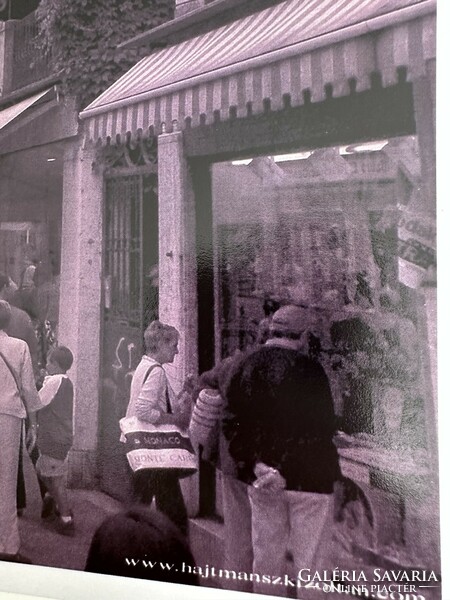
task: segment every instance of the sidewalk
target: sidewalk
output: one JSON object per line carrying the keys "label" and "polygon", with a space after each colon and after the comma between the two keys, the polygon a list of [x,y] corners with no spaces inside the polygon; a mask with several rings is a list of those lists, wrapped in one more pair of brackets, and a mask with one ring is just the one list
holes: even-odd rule
{"label": "sidewalk", "polygon": [[69,497],[73,504],[76,530],[74,537],[63,536],[55,531],[51,524],[44,521],[40,518],[41,502],[36,476],[29,457],[25,453],[24,460],[24,467],[27,498],[27,506],[19,520],[19,525],[21,540],[21,553],[30,559],[33,563],[38,565],[83,570],[92,537],[96,529],[106,516],[120,511],[122,506],[119,502],[98,491],[90,490],[69,490]]}

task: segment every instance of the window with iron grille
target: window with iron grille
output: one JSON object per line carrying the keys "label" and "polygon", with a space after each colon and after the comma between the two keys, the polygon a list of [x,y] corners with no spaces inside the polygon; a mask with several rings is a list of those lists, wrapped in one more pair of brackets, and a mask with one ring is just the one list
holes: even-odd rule
{"label": "window with iron grille", "polygon": [[126,177],[111,178],[106,181],[106,221],[105,272],[110,279],[109,286],[109,316],[115,319],[122,320],[132,325],[139,325],[141,320],[141,245],[142,241],[141,208],[141,190],[142,182],[139,174]]}
{"label": "window with iron grille", "polygon": [[105,274],[108,280],[108,297],[106,303],[108,318],[135,327],[142,327],[144,323],[150,320],[149,315],[144,315],[144,308],[153,312],[152,317],[156,318],[157,309],[144,295],[149,293],[146,278],[157,255],[158,238],[157,225],[157,189],[156,174],[142,176],[137,174],[127,176],[107,177],[106,183],[105,228]]}

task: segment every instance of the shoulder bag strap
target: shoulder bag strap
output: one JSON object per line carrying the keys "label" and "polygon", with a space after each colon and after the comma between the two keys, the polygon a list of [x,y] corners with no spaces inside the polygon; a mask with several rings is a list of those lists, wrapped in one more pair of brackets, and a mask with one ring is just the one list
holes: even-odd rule
{"label": "shoulder bag strap", "polygon": [[160,367],[163,371],[166,377],[166,385],[165,392],[166,402],[167,412],[168,414],[172,414],[172,409],[169,397],[168,386],[167,381],[167,377],[163,368],[161,364],[155,364],[150,366],[145,375],[143,380],[142,385],[143,386],[147,380],[152,370],[157,367]]}
{"label": "shoulder bag strap", "polygon": [[144,385],[148,378],[150,374],[156,367],[160,367],[162,370],[162,366],[158,364],[154,364],[150,366],[144,376],[141,387]]}
{"label": "shoulder bag strap", "polygon": [[20,397],[22,395],[20,382],[17,374],[9,362],[1,351],[0,352],[0,356],[3,360],[11,374],[13,378],[18,389]]}

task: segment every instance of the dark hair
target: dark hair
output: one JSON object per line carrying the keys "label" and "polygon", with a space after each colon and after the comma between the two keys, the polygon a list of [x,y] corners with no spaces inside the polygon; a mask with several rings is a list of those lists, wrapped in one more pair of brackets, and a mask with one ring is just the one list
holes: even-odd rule
{"label": "dark hair", "polygon": [[[137,506],[124,512],[108,517],[96,530],[91,543],[84,571],[97,573],[194,585],[198,585],[198,577],[194,572],[195,562],[187,544],[181,533],[166,516],[145,506]],[[173,565],[172,569],[162,568],[161,564]],[[156,564],[152,569],[149,564],[149,560]]]}
{"label": "dark hair", "polygon": [[51,350],[47,358],[47,362],[51,358],[52,361],[61,367],[64,371],[68,371],[71,367],[73,363],[74,358],[72,353],[70,349],[64,346],[58,346]]}
{"label": "dark hair", "polygon": [[175,327],[168,325],[156,320],[149,324],[144,333],[145,348],[147,353],[153,353],[158,352],[162,343],[167,343],[179,337],[179,333]]}

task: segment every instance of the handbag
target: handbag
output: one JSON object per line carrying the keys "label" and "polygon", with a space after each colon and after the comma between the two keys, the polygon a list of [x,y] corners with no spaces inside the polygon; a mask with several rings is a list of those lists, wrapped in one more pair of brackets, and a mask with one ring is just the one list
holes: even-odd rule
{"label": "handbag", "polygon": [[[177,474],[179,478],[186,477],[196,472],[198,468],[197,458],[188,434],[176,425],[168,424],[157,425],[143,421],[136,416],[122,418],[119,422],[122,435],[125,439],[125,446],[127,459],[133,473],[144,469],[165,469]],[[144,378],[144,384],[153,367],[151,367]]]}

